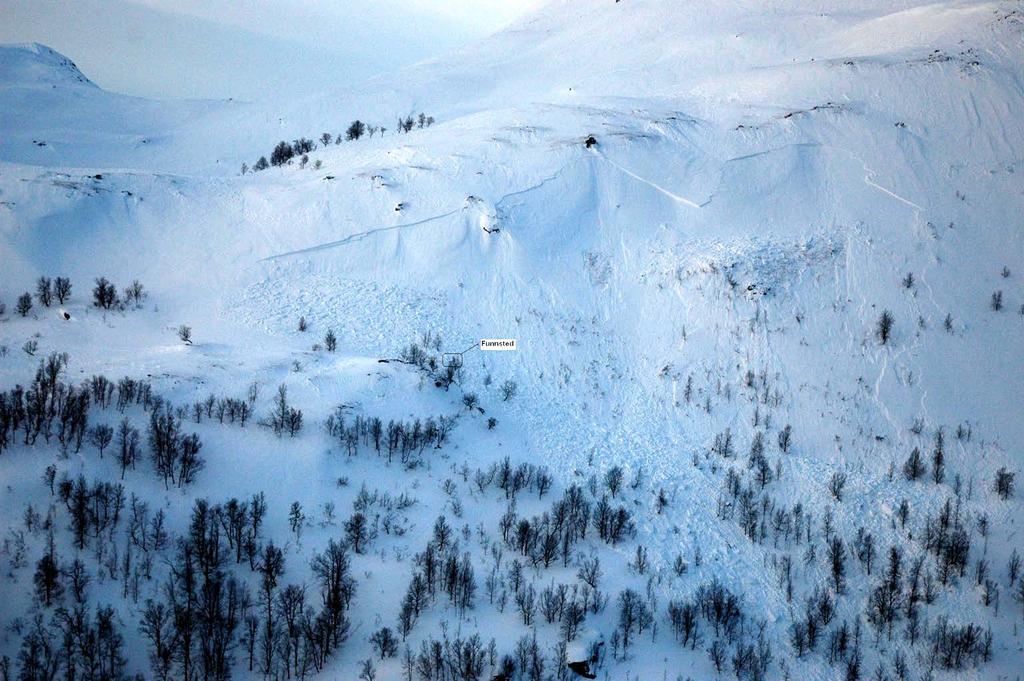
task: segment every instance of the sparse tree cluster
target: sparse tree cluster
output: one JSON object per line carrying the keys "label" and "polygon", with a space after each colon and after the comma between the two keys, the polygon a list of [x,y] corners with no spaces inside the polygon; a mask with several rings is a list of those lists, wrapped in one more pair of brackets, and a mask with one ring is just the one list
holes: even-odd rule
{"label": "sparse tree cluster", "polygon": [[[54,279],[42,275],[36,282],[36,298],[40,305],[48,308],[53,304],[55,299],[60,304],[64,304],[70,297],[72,287],[69,279],[65,277],[57,277]],[[21,313],[22,304],[24,296],[19,301],[19,313]],[[31,297],[28,298],[28,309],[31,309]]]}
{"label": "sparse tree cluster", "polygon": [[91,396],[88,386],[77,387],[64,383],[62,379],[68,362],[67,354],[54,353],[40,361],[33,382],[26,388],[17,386],[5,393],[0,393],[0,454],[19,436],[24,445],[34,445],[41,436],[46,443],[55,438],[64,453],[70,450],[79,451],[88,429],[88,420]]}
{"label": "sparse tree cluster", "polygon": [[36,615],[22,641],[18,657],[19,679],[33,679],[77,678],[74,670],[82,670],[82,678],[105,679],[120,681],[128,678],[125,672],[127,651],[116,615],[112,607],[98,607],[94,609],[83,604],[59,609],[47,621],[42,614]]}
{"label": "sparse tree cluster", "polygon": [[894,320],[892,313],[884,309],[877,322],[876,327],[876,335],[879,341],[883,345],[887,345],[891,337]]}
{"label": "sparse tree cluster", "polygon": [[147,436],[155,469],[167,488],[173,485],[180,487],[192,483],[206,462],[198,455],[203,445],[195,433],[187,434],[183,433],[181,420],[174,413],[170,405],[151,411]]}
{"label": "sparse tree cluster", "polygon": [[997,471],[994,483],[994,490],[1001,500],[1005,500],[1011,497],[1014,491],[1015,477],[1015,473],[1011,472],[1005,467],[1002,467]]}
{"label": "sparse tree cluster", "polygon": [[255,399],[255,395],[251,391],[249,396],[243,398],[219,397],[211,394],[204,399],[193,403],[188,413],[191,418],[195,423],[199,424],[206,420],[216,419],[218,423],[237,423],[243,428],[252,417]]}
{"label": "sparse tree cluster", "polygon": [[[273,150],[268,161],[266,156],[260,156],[250,170],[256,172],[264,170],[271,166],[277,167],[291,164],[295,158],[300,158],[304,167],[308,159],[308,154],[317,149],[317,144],[312,140],[301,137],[292,142],[280,141]],[[382,138],[387,128],[366,123],[357,119],[351,122],[344,133],[333,134],[329,132],[323,132],[318,138],[320,146],[324,148],[330,146],[332,142],[337,145],[345,141],[356,141],[365,136],[372,137],[379,132]],[[421,113],[417,116],[409,116],[399,119],[396,129],[400,132],[409,132],[414,128],[430,127],[435,122],[433,117]],[[241,174],[245,175],[250,169],[249,165],[242,163]],[[316,167],[320,167],[317,160]]]}
{"label": "sparse tree cluster", "polygon": [[417,116],[409,115],[404,118],[399,118],[396,125],[399,131],[405,133],[409,133],[415,128],[423,129],[425,127],[430,127],[435,122],[433,117],[421,113]]}
{"label": "sparse tree cluster", "polygon": [[365,417],[358,415],[349,420],[346,407],[342,404],[327,419],[325,425],[326,431],[352,457],[362,448],[372,448],[377,455],[386,453],[389,464],[397,454],[402,464],[408,466],[414,465],[428,447],[439,449],[444,445],[456,423],[456,417],[443,415],[422,420],[417,418],[407,422],[391,420],[385,425],[379,417]]}
{"label": "sparse tree cluster", "polygon": [[17,314],[25,318],[32,309],[32,295],[25,291],[18,299],[16,307]]}
{"label": "sparse tree cluster", "polygon": [[[284,572],[284,553],[271,542],[261,543],[261,527],[266,506],[261,494],[246,503],[233,499],[222,506],[211,506],[203,499],[196,503],[187,535],[178,541],[176,555],[162,590],[163,598],[146,601],[139,628],[149,644],[151,665],[155,679],[229,679],[237,662],[249,672],[277,678],[304,677],[321,671],[332,653],[346,640],[349,627],[347,612],[355,588],[344,547],[331,541],[324,552],[313,557],[312,568],[318,594],[315,600],[308,597],[305,584],[279,585]],[[230,565],[240,563],[244,555],[256,577],[258,589],[254,595]]]}
{"label": "sparse tree cluster", "polygon": [[[421,343],[413,343],[402,349],[400,353],[399,360],[407,364],[415,365],[433,379],[436,386],[448,390],[451,385],[460,383],[462,376],[462,365],[451,364],[442,367],[435,353],[443,346],[440,338],[429,333],[424,333]],[[503,382],[498,389],[503,401],[510,401],[518,392],[518,384],[510,379]],[[488,375],[486,385],[491,386],[491,380]]]}
{"label": "sparse tree cluster", "polygon": [[286,432],[293,437],[302,429],[302,411],[291,406],[288,401],[287,394],[287,388],[283,384],[279,386],[273,409],[265,418],[260,421],[260,425],[270,427],[276,435],[280,436]]}
{"label": "sparse tree cluster", "polygon": [[[146,288],[137,280],[123,290],[123,295],[119,296],[116,286],[104,277],[100,277],[95,280],[95,285],[92,291],[93,299],[93,306],[105,310],[124,310],[130,308],[139,309],[147,296]],[[70,284],[68,284],[68,292],[70,292]]]}

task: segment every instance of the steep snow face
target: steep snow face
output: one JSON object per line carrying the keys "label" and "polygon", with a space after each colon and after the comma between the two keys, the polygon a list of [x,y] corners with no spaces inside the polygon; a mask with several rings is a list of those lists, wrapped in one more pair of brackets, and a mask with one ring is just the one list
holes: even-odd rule
{"label": "steep snow face", "polygon": [[[497,36],[456,54],[301,102],[155,104],[76,86],[44,95],[27,87],[0,90],[0,208],[1,289],[7,305],[40,274],[70,274],[85,293],[92,276],[147,283],[158,309],[116,320],[115,355],[138,371],[194,377],[206,370],[231,384],[230,362],[257,355],[245,368],[287,377],[285,353],[314,367],[294,379],[302,396],[315,401],[332,379],[354,380],[369,358],[390,357],[428,330],[458,351],[482,337],[517,337],[517,353],[468,355],[464,389],[500,400],[485,376],[519,381],[520,396],[492,408],[515,437],[500,446],[480,435],[462,442],[471,462],[506,453],[548,463],[572,481],[621,463],[668,490],[672,508],[639,527],[655,565],[666,569],[678,549],[702,548],[710,570],[747,593],[779,642],[788,638],[785,599],[765,555],[715,508],[726,464],[706,455],[715,435],[731,428],[742,462],[752,438],[792,423],[795,443],[773,492],[780,503],[800,501],[819,519],[831,508],[838,528],[866,527],[885,543],[899,539],[894,508],[908,498],[923,517],[951,494],[954,471],[974,492],[964,513],[985,514],[1006,540],[988,546],[993,566],[1007,563],[1019,501],[990,504],[993,474],[1000,465],[1020,471],[1024,424],[1012,407],[1023,393],[1024,251],[1022,16],[1014,3],[817,2],[556,1]],[[240,177],[236,167],[268,154],[278,140],[342,131],[354,117],[389,130],[355,141],[319,146],[308,161]],[[937,487],[891,479],[911,449],[958,430],[970,433],[949,446],[947,482]],[[86,349],[68,345],[57,327],[40,338],[41,349],[82,352],[83,370],[109,365],[100,331],[71,331]],[[337,365],[306,353],[310,340],[294,330],[300,315],[320,334],[332,327],[350,364]],[[171,353],[169,329],[186,321],[207,344],[190,360]],[[35,328],[7,312],[0,342],[18,348]],[[1021,657],[1005,612],[997,618],[1006,671]],[[34,360],[14,352],[0,367],[8,384],[30,372]],[[423,110],[438,123],[396,135],[394,118]],[[836,503],[825,487],[833,471],[851,474],[845,503]],[[882,345],[874,333],[883,309],[896,319],[891,341]],[[947,607],[982,617],[976,597],[958,593]],[[803,678],[824,678],[811,660]]]}

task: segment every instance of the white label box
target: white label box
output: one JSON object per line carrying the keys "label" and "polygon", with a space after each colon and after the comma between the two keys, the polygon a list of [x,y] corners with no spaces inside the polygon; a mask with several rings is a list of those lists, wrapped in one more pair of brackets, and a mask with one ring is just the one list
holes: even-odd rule
{"label": "white label box", "polygon": [[513,351],[517,350],[517,343],[516,339],[481,339],[479,345],[479,349],[483,351]]}

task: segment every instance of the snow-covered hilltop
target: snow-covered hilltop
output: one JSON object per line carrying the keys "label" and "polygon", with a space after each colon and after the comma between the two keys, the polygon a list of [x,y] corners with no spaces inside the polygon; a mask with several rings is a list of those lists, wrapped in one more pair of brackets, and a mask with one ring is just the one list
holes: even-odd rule
{"label": "snow-covered hilltop", "polygon": [[47,46],[35,43],[3,45],[3,70],[0,74],[3,84],[10,88],[33,88],[40,89],[63,86],[70,84],[83,86],[96,87],[84,75],[72,61]]}
{"label": "snow-covered hilltop", "polygon": [[[60,636],[77,604],[98,629],[97,606],[112,605],[128,672],[155,678],[222,678],[230,660],[237,678],[400,676],[410,655],[412,678],[567,678],[566,661],[593,659],[599,678],[1014,678],[1021,665],[1020,493],[1012,489],[1023,458],[1024,210],[1024,9],[1016,2],[713,2],[554,0],[503,32],[457,52],[374,80],[284,102],[153,102],[102,91],[63,56],[41,45],[0,46],[0,406],[0,516],[4,533],[0,648],[13,678],[50,642],[61,665]],[[233,626],[218,600],[193,629],[181,619],[182,558],[205,542],[219,547],[202,583],[241,593]],[[516,352],[467,352],[456,376],[442,362],[484,338],[517,338]],[[339,562],[342,542],[351,582],[324,580],[324,564]],[[166,649],[153,638],[157,603],[180,616],[162,623]],[[162,512],[167,537],[159,543],[140,529]],[[62,301],[49,280],[67,276],[72,292]],[[42,358],[60,381],[35,381]],[[202,527],[201,498],[222,535]],[[114,282],[115,302],[96,285],[99,276]],[[88,405],[69,406],[87,378]],[[430,641],[452,665],[438,672]]]}

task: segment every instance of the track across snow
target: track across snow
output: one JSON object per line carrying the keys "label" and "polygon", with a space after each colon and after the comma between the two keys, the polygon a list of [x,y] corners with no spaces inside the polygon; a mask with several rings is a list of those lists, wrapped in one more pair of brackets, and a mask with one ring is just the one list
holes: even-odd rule
{"label": "track across snow", "polygon": [[598,157],[628,176],[652,188],[676,202],[695,209],[701,209],[706,204],[699,204],[691,200],[681,196],[669,190],[654,182],[635,173],[609,158],[601,152],[592,150]]}
{"label": "track across snow", "polygon": [[374,235],[418,226],[444,219],[460,212],[461,208],[427,218],[418,221],[396,225],[376,228],[356,233],[342,239],[305,248],[264,257],[260,261],[270,261],[295,256],[314,253],[346,245]]}

